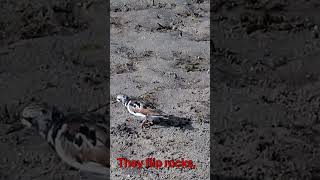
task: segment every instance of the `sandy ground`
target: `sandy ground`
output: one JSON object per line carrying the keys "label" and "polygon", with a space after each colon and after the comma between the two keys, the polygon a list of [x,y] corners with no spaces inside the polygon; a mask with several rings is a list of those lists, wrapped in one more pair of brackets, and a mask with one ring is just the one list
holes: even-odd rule
{"label": "sandy ground", "polygon": [[[181,1],[157,1],[153,5],[152,1],[111,1],[111,48],[110,68],[106,60],[106,35],[105,4],[101,1],[42,1],[23,0],[18,2],[12,1],[0,1],[2,18],[0,24],[1,29],[0,68],[0,120],[0,179],[79,179],[78,172],[62,163],[45,141],[34,130],[17,129],[19,123],[18,116],[21,108],[32,101],[43,101],[57,107],[64,112],[76,111],[85,112],[107,102],[109,96],[108,71],[111,71],[111,123],[112,179],[209,179],[209,35],[209,7],[208,2],[186,4]],[[157,124],[151,128],[143,131],[140,127],[140,119],[131,117],[120,104],[114,103],[114,96],[119,93],[125,93],[131,96],[139,96],[153,102],[164,111],[175,116],[177,121]],[[157,170],[151,169],[120,169],[115,158],[124,157],[131,159],[144,159],[151,156],[161,160],[182,158],[192,160],[197,168],[192,170],[164,169]],[[108,117],[108,108],[97,111]]]}
{"label": "sandy ground", "polygon": [[[84,112],[107,102],[109,90],[108,79],[108,66],[106,62],[106,35],[105,4],[101,1],[94,1],[90,3],[86,1],[80,1],[76,4],[71,1],[57,1],[53,2],[43,1],[0,1],[1,6],[6,8],[0,8],[2,16],[1,21],[1,33],[0,64],[0,147],[0,179],[31,179],[35,180],[46,179],[79,179],[78,172],[63,164],[48,145],[35,131],[22,129],[14,131],[18,123],[18,114],[23,106],[32,101],[42,101],[57,107],[64,112],[73,111]],[[105,113],[105,109],[101,109],[100,113]]]}
{"label": "sandy ground", "polygon": [[274,0],[270,1],[231,1],[215,1],[211,17],[213,21],[211,25],[213,30],[212,37],[214,47],[211,59],[214,67],[212,70],[213,76],[211,80],[213,86],[214,112],[211,131],[213,143],[211,148],[212,172],[217,177],[236,177],[260,179],[320,179],[320,150],[319,89],[320,49],[319,32],[318,28],[320,21],[319,1],[312,0],[308,1],[297,0],[293,1]]}
{"label": "sandy ground", "polygon": [[[14,1],[2,1],[0,3],[0,100],[0,179],[69,179],[74,180],[79,179],[78,172],[63,164],[47,144],[35,131],[15,128],[19,122],[18,113],[24,105],[32,101],[44,101],[56,106],[64,112],[73,111],[84,112],[105,103],[109,97],[109,87],[111,98],[110,124],[111,141],[112,179],[209,179],[209,163],[211,163],[211,177],[221,178],[264,179],[308,179],[320,177],[319,68],[320,39],[319,34],[320,14],[318,0],[298,0],[294,1],[278,0],[217,0],[212,2],[211,16],[212,38],[211,70],[209,66],[209,2],[201,0],[193,1],[145,0],[111,1],[110,68],[106,60],[106,27],[104,1],[49,1],[43,0],[35,2],[30,0]],[[182,121],[158,123],[145,131],[140,128],[141,119],[132,117],[121,104],[116,103],[114,97],[120,93],[140,97],[153,102],[162,110],[177,117]],[[193,160],[197,168],[192,170],[162,169],[120,169],[117,161],[119,157],[141,160],[151,156],[161,160],[185,158]],[[209,131],[212,141],[209,162]],[[108,117],[108,109],[102,109],[98,111]],[[209,107],[213,109],[210,122]],[[111,74],[109,86],[108,81],[108,70]],[[213,101],[209,105],[209,93]],[[209,81],[213,91],[209,92]]]}
{"label": "sandy ground", "polygon": [[[201,3],[192,2],[189,5],[183,1],[155,1],[154,5],[149,1],[111,1],[111,78],[110,82],[111,86],[110,93],[113,98],[120,93],[140,97],[152,102],[165,112],[185,120],[177,122],[177,118],[170,122],[156,124],[149,129],[144,130],[140,129],[141,119],[132,117],[121,104],[111,102],[111,148],[112,172],[111,179],[209,179],[209,153],[209,144],[210,140],[209,127],[209,112],[210,106],[209,101],[210,85],[209,56],[210,52],[209,43],[209,5],[208,1]],[[162,161],[182,158],[192,160],[196,166],[196,169],[171,169],[163,168],[158,170],[153,168],[145,169],[120,168],[117,159],[122,157],[132,160],[143,160],[149,157],[153,157]],[[119,9],[126,9],[120,12]]]}

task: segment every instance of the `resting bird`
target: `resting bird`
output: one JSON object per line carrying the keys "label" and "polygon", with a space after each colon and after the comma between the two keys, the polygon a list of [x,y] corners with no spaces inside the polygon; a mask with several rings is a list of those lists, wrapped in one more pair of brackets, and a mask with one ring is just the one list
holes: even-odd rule
{"label": "resting bird", "polygon": [[70,114],[65,116],[54,108],[51,108],[44,104],[31,104],[23,109],[21,116],[21,123],[29,127],[34,127],[39,133],[51,145],[62,160],[69,165],[77,169],[82,173],[91,173],[95,175],[102,175],[105,177],[109,177],[110,160],[109,145],[109,136],[103,124],[100,124],[98,119],[92,115],[88,114]]}
{"label": "resting bird", "polygon": [[144,127],[147,125],[152,125],[153,123],[154,122],[148,120],[161,119],[168,119],[169,116],[163,112],[155,108],[152,104],[141,99],[130,97],[129,96],[120,94],[121,95],[117,95],[117,101],[120,102],[126,107],[130,114],[140,117],[144,117],[144,119],[141,126]]}

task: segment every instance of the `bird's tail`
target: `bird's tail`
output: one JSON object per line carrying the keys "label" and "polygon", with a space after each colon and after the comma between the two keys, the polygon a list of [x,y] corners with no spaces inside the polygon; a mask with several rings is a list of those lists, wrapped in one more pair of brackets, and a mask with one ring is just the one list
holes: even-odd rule
{"label": "bird's tail", "polygon": [[149,117],[152,119],[166,119],[166,120],[170,118],[170,115],[153,115]]}

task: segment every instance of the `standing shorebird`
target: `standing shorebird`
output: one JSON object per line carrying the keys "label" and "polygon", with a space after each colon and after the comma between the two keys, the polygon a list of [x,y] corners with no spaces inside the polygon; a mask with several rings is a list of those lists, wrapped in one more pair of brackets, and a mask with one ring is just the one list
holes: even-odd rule
{"label": "standing shorebird", "polygon": [[152,120],[157,119],[168,119],[168,115],[167,115],[163,112],[162,111],[157,109],[150,103],[137,98],[129,97],[130,96],[119,94],[121,95],[117,95],[117,101],[120,102],[126,107],[130,114],[131,114],[138,117],[143,117],[144,119],[141,126],[144,127],[147,125],[151,125],[153,124]]}
{"label": "standing shorebird", "polygon": [[104,125],[99,123],[98,119],[94,119],[94,116],[89,114],[76,114],[64,115],[56,110],[55,108],[51,108],[47,105],[43,104],[31,104],[23,109],[21,113],[21,122],[26,126],[35,128],[39,133],[54,149],[62,161],[79,170],[81,174],[91,173],[99,176],[108,177],[109,175],[110,162],[109,143],[109,136]]}

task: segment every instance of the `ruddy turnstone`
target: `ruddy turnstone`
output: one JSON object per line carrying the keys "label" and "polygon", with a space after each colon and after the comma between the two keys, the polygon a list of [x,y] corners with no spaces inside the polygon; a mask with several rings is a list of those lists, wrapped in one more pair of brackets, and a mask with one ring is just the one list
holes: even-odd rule
{"label": "ruddy turnstone", "polygon": [[129,96],[120,94],[121,95],[117,95],[117,101],[120,102],[126,107],[130,114],[140,117],[144,117],[144,119],[141,126],[143,127],[147,125],[152,125],[153,123],[154,122],[148,120],[151,120],[164,118],[162,119],[168,119],[168,117],[170,117],[160,110],[156,109],[152,104],[141,99],[130,97]]}
{"label": "ruddy turnstone", "polygon": [[23,109],[21,113],[21,123],[27,126],[36,128],[42,137],[46,139],[48,143],[52,146],[60,158],[66,163],[82,172],[105,175],[107,177],[109,173],[110,162],[109,145],[108,143],[109,137],[106,132],[106,127],[97,121],[89,114],[73,114],[65,115],[54,108],[50,108],[48,105],[42,104],[31,104]]}

